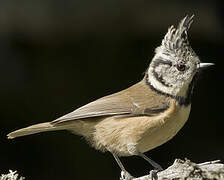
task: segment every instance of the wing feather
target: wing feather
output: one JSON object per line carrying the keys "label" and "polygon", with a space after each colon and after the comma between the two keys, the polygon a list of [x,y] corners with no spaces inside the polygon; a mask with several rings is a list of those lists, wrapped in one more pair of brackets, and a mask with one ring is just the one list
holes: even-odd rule
{"label": "wing feather", "polygon": [[72,112],[65,115],[51,122],[54,124],[58,124],[79,119],[84,119],[94,117],[106,116],[117,115],[154,115],[162,112],[166,110],[169,106],[169,102],[166,96],[160,95],[157,94],[148,87],[143,78],[143,80],[127,89],[111,95],[103,97],[99,99],[81,107]]}

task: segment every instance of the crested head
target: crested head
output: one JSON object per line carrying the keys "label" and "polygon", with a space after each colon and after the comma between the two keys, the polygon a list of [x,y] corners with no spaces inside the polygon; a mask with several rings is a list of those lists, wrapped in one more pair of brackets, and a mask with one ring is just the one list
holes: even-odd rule
{"label": "crested head", "polygon": [[197,72],[200,62],[198,57],[190,46],[188,38],[188,31],[193,21],[193,16],[190,17],[186,16],[179,24],[175,29],[173,25],[170,27],[162,42],[161,46],[157,47],[155,51],[155,56],[154,56],[146,73],[148,83],[155,89],[163,93],[173,96],[184,98],[188,97],[189,88],[193,78]]}
{"label": "crested head", "polygon": [[184,58],[189,56],[196,55],[191,47],[189,43],[188,36],[188,31],[193,21],[193,16],[194,18],[193,14],[191,17],[186,16],[184,19],[183,18],[176,29],[173,25],[169,28],[167,33],[162,41],[162,45],[156,49],[156,53],[158,51],[163,51],[163,53],[171,55],[173,54],[176,56]]}

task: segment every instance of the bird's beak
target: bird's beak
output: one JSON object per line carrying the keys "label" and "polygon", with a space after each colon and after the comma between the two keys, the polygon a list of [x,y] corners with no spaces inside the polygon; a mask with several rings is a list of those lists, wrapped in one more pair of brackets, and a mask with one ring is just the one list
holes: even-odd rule
{"label": "bird's beak", "polygon": [[210,66],[216,65],[213,63],[200,63],[198,67],[199,70],[202,70]]}

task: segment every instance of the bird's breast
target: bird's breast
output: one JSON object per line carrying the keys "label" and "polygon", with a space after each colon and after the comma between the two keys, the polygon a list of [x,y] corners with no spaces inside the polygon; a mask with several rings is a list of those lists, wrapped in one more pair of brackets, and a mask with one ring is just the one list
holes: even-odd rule
{"label": "bird's breast", "polygon": [[150,129],[146,130],[144,134],[140,140],[137,146],[138,150],[141,152],[145,152],[150,150],[156,147],[161,145],[169,140],[174,137],[177,133],[183,126],[187,120],[189,116],[191,107],[191,105],[185,106],[178,106],[174,105],[171,109],[162,113],[158,116],[154,117],[154,119],[150,118],[148,123],[152,123],[151,122],[156,120],[157,124],[154,129]]}

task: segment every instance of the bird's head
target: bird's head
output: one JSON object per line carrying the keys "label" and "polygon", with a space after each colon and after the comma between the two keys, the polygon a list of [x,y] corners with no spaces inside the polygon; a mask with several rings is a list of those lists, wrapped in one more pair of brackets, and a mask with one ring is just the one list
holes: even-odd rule
{"label": "bird's head", "polygon": [[[195,76],[199,70],[213,64],[211,63],[201,63],[198,57],[191,47],[188,40],[188,31],[193,21],[193,17],[186,16],[184,19],[183,18],[176,29],[173,25],[169,28],[167,33],[162,41],[162,44],[156,48],[155,52],[155,56],[154,56],[146,73],[148,82],[152,87],[161,92],[168,94],[172,96],[176,96],[185,98],[189,95],[189,91],[192,91],[192,82]],[[191,89],[188,88],[191,87]]]}

